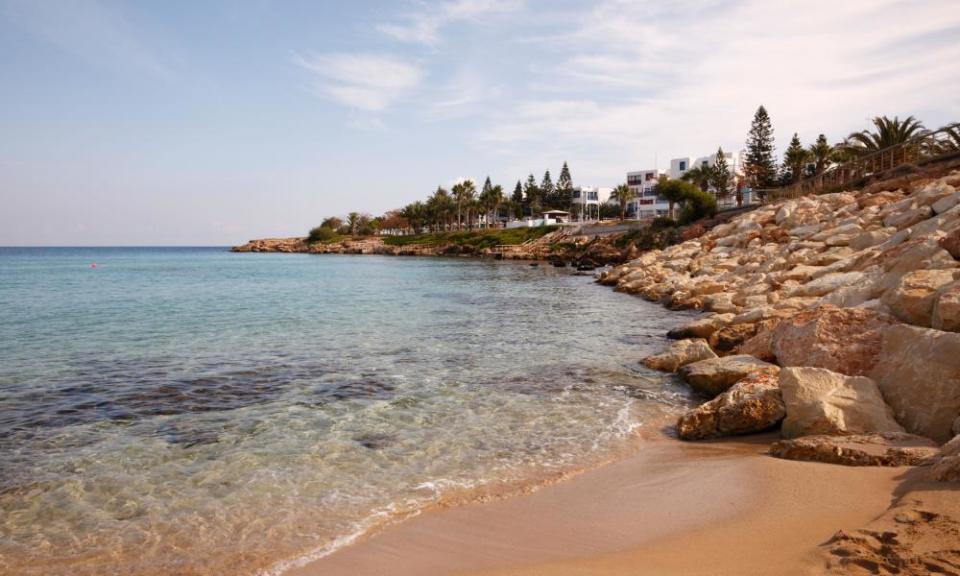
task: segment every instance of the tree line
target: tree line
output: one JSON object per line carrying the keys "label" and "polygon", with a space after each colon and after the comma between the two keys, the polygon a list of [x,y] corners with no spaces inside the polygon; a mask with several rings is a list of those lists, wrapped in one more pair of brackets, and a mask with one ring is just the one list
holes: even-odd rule
{"label": "tree line", "polygon": [[[690,167],[679,180],[661,177],[652,191],[669,204],[668,216],[683,223],[715,213],[718,199],[724,199],[735,193],[738,206],[742,204],[745,189],[769,189],[793,184],[805,177],[817,176],[831,167],[909,140],[928,132],[923,123],[911,115],[903,120],[879,116],[872,119],[872,128],[851,133],[839,144],[830,144],[823,133],[805,147],[795,131],[780,161],[776,158],[773,123],[765,107],[761,104],[755,112],[747,137],[742,173],[732,171],[723,149],[719,146],[711,164]],[[345,220],[334,217],[328,218],[310,232],[309,241],[323,241],[342,235],[369,235],[387,231],[418,232],[426,230],[433,232],[469,230],[497,226],[503,218],[531,216],[546,210],[571,210],[578,206],[571,202],[575,189],[568,165],[565,161],[555,184],[548,169],[539,183],[532,173],[524,181],[518,180],[509,196],[501,185],[494,185],[488,175],[480,191],[473,180],[464,180],[447,189],[440,186],[425,200],[417,201],[377,217],[352,211]],[[616,209],[601,203],[601,217],[614,216],[618,207],[621,220],[625,219],[628,205],[637,197],[634,190],[624,182],[613,189],[610,199],[616,202]],[[960,151],[960,127],[948,127],[944,145]],[[680,206],[679,216],[673,209]]]}

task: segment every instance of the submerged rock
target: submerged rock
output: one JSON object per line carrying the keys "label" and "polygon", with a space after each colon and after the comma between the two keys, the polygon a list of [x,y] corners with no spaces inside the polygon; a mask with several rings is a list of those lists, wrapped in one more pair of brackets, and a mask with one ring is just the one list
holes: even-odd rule
{"label": "submerged rock", "polygon": [[779,383],[787,414],[782,426],[782,435],[786,438],[816,434],[849,434],[881,432],[904,432],[903,428],[894,420],[892,412],[885,402],[876,383],[869,378],[861,376],[848,376],[820,368],[800,367],[789,367],[780,371]]}
{"label": "submerged rock", "polygon": [[679,371],[686,381],[697,391],[711,396],[715,396],[727,390],[737,382],[752,373],[758,372],[770,374],[777,374],[781,369],[777,366],[747,355],[736,355],[699,361],[682,367]]}
{"label": "submerged rock", "polygon": [[928,463],[939,453],[936,443],[924,437],[903,433],[876,433],[863,435],[815,435],[779,441],[771,446],[769,453],[775,457],[792,460],[812,461],[853,466],[913,466]]}
{"label": "submerged rock", "polygon": [[659,354],[647,357],[643,360],[643,364],[649,368],[669,372],[674,372],[679,368],[690,363],[718,357],[703,338],[681,340],[673,343],[667,350]]}
{"label": "submerged rock", "polygon": [[776,427],[786,414],[779,388],[778,379],[775,374],[761,372],[750,374],[734,384],[731,388],[714,399],[698,407],[688,411],[679,418],[676,428],[680,439],[693,440],[724,436],[761,432]]}

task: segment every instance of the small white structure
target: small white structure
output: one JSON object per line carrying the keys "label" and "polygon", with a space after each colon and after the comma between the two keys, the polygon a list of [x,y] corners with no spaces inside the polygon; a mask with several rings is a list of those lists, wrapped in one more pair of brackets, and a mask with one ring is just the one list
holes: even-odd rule
{"label": "small white structure", "polygon": [[570,222],[570,213],[565,211],[555,210],[549,210],[541,213],[538,218],[528,218],[521,220],[515,220],[507,223],[506,227],[511,228],[534,227],[552,225],[558,225],[565,224]]}

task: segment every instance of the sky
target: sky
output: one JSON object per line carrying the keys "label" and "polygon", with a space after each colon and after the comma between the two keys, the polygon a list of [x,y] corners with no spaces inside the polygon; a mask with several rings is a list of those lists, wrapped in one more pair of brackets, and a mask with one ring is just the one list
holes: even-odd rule
{"label": "sky", "polygon": [[538,0],[250,1],[221,0],[149,2],[0,0],[0,245],[235,245],[252,238],[303,235],[325,217],[360,211],[376,215],[429,195],[437,186],[489,176],[510,192],[518,179],[550,169],[554,181],[566,160],[576,185],[612,186],[624,181],[627,171],[669,166],[670,158],[742,149],[754,110],[762,103],[770,113],[781,153],[795,131],[807,145],[822,131],[832,142],[866,126],[874,115],[915,115],[931,128],[960,120],[960,8],[959,0],[678,0],[593,1]]}

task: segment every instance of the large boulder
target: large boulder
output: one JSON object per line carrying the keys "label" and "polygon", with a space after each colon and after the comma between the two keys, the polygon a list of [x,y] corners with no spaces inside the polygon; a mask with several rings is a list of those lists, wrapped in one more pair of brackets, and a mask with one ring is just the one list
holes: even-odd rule
{"label": "large boulder", "polygon": [[960,228],[957,228],[948,233],[938,241],[939,246],[945,250],[955,259],[960,260]]}
{"label": "large boulder", "polygon": [[724,392],[740,380],[752,373],[757,372],[776,374],[781,370],[778,366],[764,362],[748,355],[737,355],[704,360],[683,366],[679,371],[686,381],[696,390],[704,394],[715,396]]}
{"label": "large boulder", "polygon": [[786,438],[817,434],[849,434],[883,432],[903,432],[903,428],[894,420],[892,412],[885,402],[876,383],[868,377],[843,375],[823,368],[799,367],[781,369],[779,382],[787,414],[782,426],[782,435]]}
{"label": "large boulder", "polygon": [[954,281],[939,288],[936,295],[931,320],[931,327],[939,330],[955,332],[960,332],[960,281]]}
{"label": "large boulder", "polygon": [[730,323],[735,316],[734,314],[714,314],[703,318],[701,318],[684,326],[673,329],[667,333],[667,337],[673,339],[698,338],[708,338],[715,332]]}
{"label": "large boulder", "polygon": [[703,338],[677,340],[665,351],[659,354],[647,357],[643,360],[643,364],[649,368],[667,372],[674,372],[679,368],[687,364],[698,361],[718,357]]}
{"label": "large boulder", "polygon": [[786,416],[779,388],[778,377],[770,373],[759,372],[748,375],[736,383],[728,390],[712,400],[683,414],[677,422],[677,431],[680,438],[687,440],[692,440],[723,436],[760,432],[774,427]]}
{"label": "large boulder", "polygon": [[[768,338],[770,351],[780,366],[804,366],[824,368],[848,375],[867,375],[877,362],[881,347],[882,329],[897,322],[891,316],[866,308],[839,308],[831,306],[823,306],[818,308],[802,311],[789,318],[780,321],[770,334],[761,336]],[[755,342],[754,346],[761,346],[763,342]],[[749,340],[745,347],[751,349]]]}
{"label": "large boulder", "polygon": [[891,407],[896,418],[909,432],[926,436],[943,443],[952,437],[952,424],[960,413],[960,334],[898,324],[884,328],[879,358],[870,375],[878,384],[886,401]]}
{"label": "large boulder", "polygon": [[940,453],[936,443],[924,437],[903,433],[876,433],[878,434],[834,436],[830,435],[815,435],[778,441],[771,446],[769,453],[776,457],[792,460],[813,461],[852,466],[913,466],[928,463]]}
{"label": "large boulder", "polygon": [[934,307],[938,291],[941,287],[952,282],[954,278],[954,269],[937,269],[935,270],[916,270],[902,276],[898,284],[882,296],[881,302],[887,306],[893,314],[905,322],[920,326],[930,327]]}
{"label": "large boulder", "polygon": [[946,482],[960,482],[960,435],[957,435],[941,448],[939,459],[934,465],[932,471],[932,477],[935,481]]}
{"label": "large boulder", "polygon": [[756,334],[757,329],[757,325],[752,323],[740,323],[727,326],[715,332],[710,336],[709,343],[716,350],[722,354],[729,353],[746,340]]}

